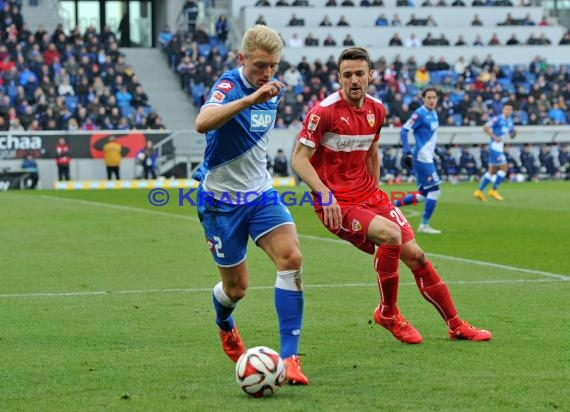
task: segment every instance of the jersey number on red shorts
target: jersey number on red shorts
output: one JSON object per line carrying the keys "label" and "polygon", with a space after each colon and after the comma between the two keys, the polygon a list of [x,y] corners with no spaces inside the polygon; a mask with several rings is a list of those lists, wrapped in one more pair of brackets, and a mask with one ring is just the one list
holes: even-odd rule
{"label": "jersey number on red shorts", "polygon": [[400,210],[396,208],[390,211],[390,216],[394,219],[395,219],[398,224],[403,227],[408,223],[405,217]]}

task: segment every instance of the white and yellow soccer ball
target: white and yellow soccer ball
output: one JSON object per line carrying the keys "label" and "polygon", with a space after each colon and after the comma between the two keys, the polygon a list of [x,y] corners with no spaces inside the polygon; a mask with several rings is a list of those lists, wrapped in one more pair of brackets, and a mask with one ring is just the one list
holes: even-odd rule
{"label": "white and yellow soccer ball", "polygon": [[263,346],[258,346],[249,349],[237,360],[235,371],[236,381],[243,391],[254,397],[262,397],[271,396],[276,393],[283,384],[285,379],[285,369],[283,361],[277,352],[270,348]]}

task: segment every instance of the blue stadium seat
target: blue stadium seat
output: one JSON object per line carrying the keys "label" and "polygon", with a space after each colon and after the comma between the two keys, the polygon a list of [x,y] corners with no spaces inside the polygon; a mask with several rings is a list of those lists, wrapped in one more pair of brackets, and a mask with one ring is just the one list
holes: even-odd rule
{"label": "blue stadium seat", "polygon": [[191,88],[191,92],[193,103],[197,106],[201,106],[202,104],[202,98],[204,94],[205,91],[205,87],[203,83],[199,83],[197,84],[193,84],[195,85]]}
{"label": "blue stadium seat", "polygon": [[74,112],[76,109],[78,105],[79,100],[77,96],[66,96],[65,99],[65,104],[68,109],[70,112]]}
{"label": "blue stadium seat", "polygon": [[461,114],[454,114],[453,117],[453,122],[455,126],[461,126],[463,122],[463,118]]}
{"label": "blue stadium seat", "polygon": [[120,107],[121,115],[130,119],[134,114],[135,112],[135,108],[129,105],[125,105]]}
{"label": "blue stadium seat", "polygon": [[198,51],[199,55],[207,57],[209,54],[211,50],[211,46],[208,44],[199,44],[198,47]]}

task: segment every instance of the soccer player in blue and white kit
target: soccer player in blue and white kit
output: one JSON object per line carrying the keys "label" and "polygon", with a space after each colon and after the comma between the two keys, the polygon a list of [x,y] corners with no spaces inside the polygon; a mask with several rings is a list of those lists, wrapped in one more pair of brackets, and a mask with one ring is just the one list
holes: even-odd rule
{"label": "soccer player in blue and white kit", "polygon": [[493,182],[492,189],[488,192],[489,196],[496,200],[501,201],[504,199],[499,193],[497,189],[506,176],[507,170],[507,160],[504,151],[504,140],[509,134],[512,139],[517,135],[512,117],[513,105],[510,101],[504,104],[501,115],[494,117],[486,123],[483,129],[486,134],[490,136],[489,149],[489,166],[488,171],[484,174],[479,187],[474,193],[474,197],[484,202],[487,200],[483,191],[490,182]]}
{"label": "soccer player in blue and white kit", "polygon": [[283,43],[277,32],[263,25],[256,25],[245,32],[238,58],[240,67],[224,73],[213,86],[195,121],[196,131],[206,134],[205,160],[194,177],[201,182],[198,191],[198,212],[208,243],[222,280],[213,289],[213,302],[222,348],[234,363],[246,350],[232,315],[238,301],[245,296],[249,281],[246,253],[248,235],[270,257],[277,269],[274,298],[279,322],[280,340],[280,354],[285,363],[286,379],[289,383],[305,385],[309,382],[302,372],[298,352],[304,305],[301,274],[302,259],[297,232],[291,215],[272,186],[272,179],[266,168],[266,157],[269,135],[274,126],[278,104],[284,93],[284,85],[274,77],[282,54]]}
{"label": "soccer player in blue and white kit", "polygon": [[[417,230],[418,233],[435,234],[442,234],[441,230],[433,229],[429,223],[441,194],[440,185],[441,181],[438,175],[433,161],[436,148],[437,131],[439,126],[438,114],[435,110],[438,100],[437,91],[433,88],[426,88],[422,93],[423,105],[415,111],[403,126],[400,133],[400,138],[402,142],[404,156],[413,161],[413,167],[416,178],[419,193],[410,194],[401,200],[397,200],[393,203],[399,207],[425,201],[421,224]],[[408,135],[410,131],[414,133],[415,143],[412,154],[408,140]]]}

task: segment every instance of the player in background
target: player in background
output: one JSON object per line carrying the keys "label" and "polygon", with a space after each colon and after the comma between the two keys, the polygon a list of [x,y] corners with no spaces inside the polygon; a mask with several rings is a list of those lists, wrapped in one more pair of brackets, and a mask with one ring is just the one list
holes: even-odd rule
{"label": "player in background", "polygon": [[[422,93],[423,105],[416,110],[403,126],[400,133],[405,161],[412,164],[416,179],[419,194],[409,194],[401,200],[396,200],[393,204],[400,207],[421,202],[425,202],[424,210],[421,223],[417,230],[418,233],[435,234],[442,234],[441,230],[433,229],[429,223],[441,194],[440,186],[441,181],[437,173],[434,163],[434,157],[436,149],[437,132],[439,125],[438,115],[435,109],[438,101],[437,91],[433,88],[426,88]],[[412,153],[408,140],[409,131],[414,133],[415,145]]]}
{"label": "player in background", "polygon": [[405,343],[416,344],[422,342],[422,336],[401,314],[397,304],[400,259],[411,269],[422,296],[436,308],[447,324],[450,338],[478,341],[491,340],[491,333],[474,327],[459,317],[448,288],[414,239],[414,232],[400,210],[391,204],[387,195],[378,188],[379,165],[378,144],[385,113],[383,103],[365,93],[373,75],[372,64],[367,51],[357,46],[343,50],[338,59],[338,77],[341,89],[327,97],[307,113],[292,158],[292,167],[301,179],[311,188],[315,201],[315,212],[328,230],[365,252],[374,255],[374,263],[380,294],[380,302],[373,314],[374,321],[392,333],[394,337]]}
{"label": "player in background", "polygon": [[[244,297],[248,287],[249,275],[246,259],[246,249],[249,235],[258,246],[263,249],[274,263],[277,271],[274,296],[280,331],[280,354],[286,366],[286,379],[289,383],[307,385],[308,380],[301,370],[298,349],[303,316],[304,300],[301,275],[302,257],[295,225],[287,208],[280,202],[278,194],[272,187],[272,179],[266,167],[269,135],[274,126],[278,105],[284,93],[284,85],[274,77],[282,54],[283,44],[277,32],[265,26],[256,25],[245,32],[238,58],[241,67],[223,73],[213,86],[195,121],[196,131],[207,134],[204,162],[193,177],[200,182],[197,198],[207,200],[199,202],[198,212],[208,243],[222,280],[213,289],[213,302],[222,348],[234,363],[246,350],[232,316],[238,301]],[[254,192],[260,194],[258,198],[248,197],[249,205],[239,201],[239,193]]]}
{"label": "player in background", "polygon": [[502,114],[491,119],[484,125],[483,129],[486,134],[490,136],[489,149],[489,166],[488,171],[484,174],[479,187],[474,193],[474,197],[484,202],[488,201],[483,191],[490,182],[494,182],[492,188],[487,194],[492,198],[499,201],[505,200],[498,192],[499,186],[505,178],[507,173],[507,160],[504,151],[504,141],[508,134],[513,139],[516,135],[516,131],[512,117],[513,109],[513,102],[506,102],[502,109]]}

